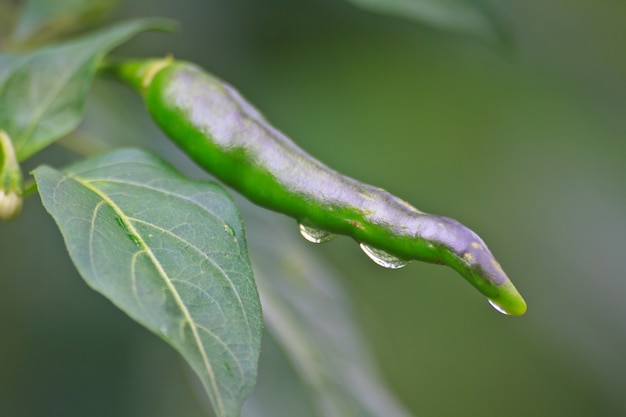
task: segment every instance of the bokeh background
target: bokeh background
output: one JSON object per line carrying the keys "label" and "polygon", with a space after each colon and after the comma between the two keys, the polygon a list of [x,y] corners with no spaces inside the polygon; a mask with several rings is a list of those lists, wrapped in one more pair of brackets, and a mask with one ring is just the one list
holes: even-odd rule
{"label": "bokeh background", "polygon": [[[276,125],[308,151],[337,170],[395,193],[422,210],[454,217],[477,231],[488,243],[530,306],[523,318],[504,317],[491,310],[481,296],[448,268],[415,263],[395,272],[374,266],[347,237],[306,249],[318,252],[336,272],[353,298],[354,309],[384,378],[401,401],[418,416],[626,416],[626,13],[626,2],[573,0],[493,2],[494,7],[513,35],[514,47],[504,52],[462,35],[447,33],[408,21],[365,12],[339,0],[181,0],[166,2],[123,0],[111,19],[144,16],[165,16],[180,20],[181,30],[175,35],[145,34],[116,51],[121,55],[161,56],[167,53],[199,63],[239,88]],[[175,352],[88,288],[74,270],[52,219],[47,216],[37,197],[31,197],[18,221],[0,226],[0,416],[202,416],[207,412],[189,371]],[[135,94],[109,81],[98,81],[81,132],[117,145],[138,145],[152,147],[193,175],[202,175],[152,127]],[[30,167],[43,162],[59,165],[75,156],[53,147],[29,162]]]}

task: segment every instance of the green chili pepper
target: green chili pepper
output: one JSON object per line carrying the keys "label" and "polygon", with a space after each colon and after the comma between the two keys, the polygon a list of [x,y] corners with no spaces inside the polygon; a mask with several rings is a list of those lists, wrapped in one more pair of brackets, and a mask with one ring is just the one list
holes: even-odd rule
{"label": "green chili pepper", "polygon": [[306,153],[283,134],[270,125],[259,112],[240,96],[235,89],[193,64],[165,58],[156,60],[130,61],[105,66],[104,70],[131,84],[142,92],[149,111],[158,125],[198,164],[257,204],[295,218],[299,222],[302,235],[314,242],[326,241],[335,234],[347,235],[356,240],[370,257],[381,265],[392,268],[404,266],[410,259],[448,265],[457,271],[486,297],[497,310],[505,314],[522,315],[526,310],[526,304],[480,237],[475,233],[455,220],[445,217],[423,213],[402,200],[379,188],[361,183],[332,170]]}

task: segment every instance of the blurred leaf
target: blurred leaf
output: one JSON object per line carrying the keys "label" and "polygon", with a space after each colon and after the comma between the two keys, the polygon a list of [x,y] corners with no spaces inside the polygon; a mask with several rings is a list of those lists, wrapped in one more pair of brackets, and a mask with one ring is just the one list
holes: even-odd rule
{"label": "blurred leaf", "polygon": [[259,373],[255,389],[243,408],[242,417],[314,417],[318,416],[307,391],[282,350],[270,332],[266,330],[263,336],[261,353],[259,363]]}
{"label": "blurred leaf", "polygon": [[[298,233],[296,223],[288,231],[269,216],[262,216],[258,210],[252,219],[246,219],[251,256],[262,301],[266,327],[288,358],[316,406],[317,416],[324,417],[406,417],[410,416],[387,389],[377,373],[367,350],[368,343],[363,339],[353,318],[348,299],[340,286],[334,273],[324,265],[324,261],[314,256],[315,247],[303,242]],[[256,406],[262,408],[276,407],[271,401],[281,401],[277,398],[264,398],[253,397]],[[250,415],[256,415],[256,410],[251,410]],[[305,412],[295,417],[309,414]]]}
{"label": "blurred leaf", "polygon": [[158,158],[139,150],[122,150],[80,163],[63,173],[48,167],[37,168],[34,172],[43,203],[58,224],[74,264],[87,283],[105,296],[134,319],[163,338],[181,353],[200,377],[219,417],[236,417],[254,384],[260,344],[262,319],[259,300],[247,254],[242,223],[230,197],[217,184],[187,180]]}
{"label": "blurred leaf", "polygon": [[489,7],[481,0],[347,0],[358,7],[375,12],[388,14],[428,24],[448,30],[464,32],[488,40],[502,40],[506,38],[505,33]]}
{"label": "blurred leaf", "polygon": [[17,5],[12,1],[0,0],[0,46],[3,46],[4,37],[10,33],[14,23],[17,9]]}
{"label": "blurred leaf", "polygon": [[108,51],[131,38],[135,34],[148,30],[170,30],[174,26],[172,21],[154,18],[129,21],[75,40],[41,49],[32,53],[15,55],[0,54],[0,128],[4,129],[13,139],[18,159],[22,161],[39,151],[75,128],[80,121],[86,96],[100,60]]}
{"label": "blurred leaf", "polygon": [[81,28],[89,26],[103,18],[120,0],[25,0],[13,34],[12,41],[19,44],[34,44],[54,38],[60,35],[73,32]]}

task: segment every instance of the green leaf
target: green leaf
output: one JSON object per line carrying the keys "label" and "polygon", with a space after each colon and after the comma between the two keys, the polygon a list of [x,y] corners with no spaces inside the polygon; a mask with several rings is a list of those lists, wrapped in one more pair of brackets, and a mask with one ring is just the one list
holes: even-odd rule
{"label": "green leaf", "polygon": [[103,56],[113,48],[126,41],[139,32],[152,29],[165,30],[172,29],[173,23],[168,20],[155,18],[129,21],[85,36],[72,41],[41,49],[29,54],[9,55],[0,53],[0,128],[6,131],[13,140],[18,158],[21,162],[74,129],[80,121],[87,94],[98,65]]}
{"label": "green leaf", "polygon": [[262,319],[259,300],[247,254],[241,220],[229,195],[217,184],[187,180],[158,158],[137,150],[122,150],[80,163],[63,173],[48,167],[39,167],[34,172],[43,204],[58,224],[73,262],[86,282],[137,321],[167,341],[181,353],[200,377],[219,417],[236,417],[254,384],[260,344]]}
{"label": "green leaf", "polygon": [[32,44],[47,40],[91,25],[103,18],[120,0],[26,0],[22,6],[20,15],[15,28],[12,40],[20,44]]}
{"label": "green leaf", "polygon": [[490,8],[481,0],[346,0],[358,7],[379,13],[383,13],[417,21],[448,30],[463,32],[491,41],[495,40],[500,41],[506,40],[508,36],[503,29]]}
{"label": "green leaf", "polygon": [[[376,371],[367,348],[368,344],[360,332],[353,317],[348,296],[338,282],[335,272],[325,266],[325,261],[314,254],[317,248],[300,238],[296,224],[279,222],[276,216],[257,212],[245,212],[248,240],[256,278],[262,301],[266,327],[288,358],[316,407],[316,417],[409,417],[410,415],[388,390]],[[281,400],[267,393],[263,399],[256,391],[251,400],[250,416],[263,415],[276,415],[276,402]]]}

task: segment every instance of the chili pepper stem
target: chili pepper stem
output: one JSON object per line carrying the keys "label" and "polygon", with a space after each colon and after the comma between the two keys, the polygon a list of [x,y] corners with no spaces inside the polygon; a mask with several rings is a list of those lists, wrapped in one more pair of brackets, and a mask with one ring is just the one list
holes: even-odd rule
{"label": "chili pepper stem", "polygon": [[174,61],[173,56],[167,55],[166,57],[149,59],[117,60],[113,59],[103,61],[100,65],[98,69],[99,74],[112,77],[122,81],[128,84],[143,94],[156,74],[161,70],[169,65]]}

